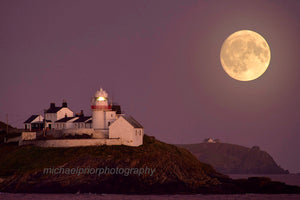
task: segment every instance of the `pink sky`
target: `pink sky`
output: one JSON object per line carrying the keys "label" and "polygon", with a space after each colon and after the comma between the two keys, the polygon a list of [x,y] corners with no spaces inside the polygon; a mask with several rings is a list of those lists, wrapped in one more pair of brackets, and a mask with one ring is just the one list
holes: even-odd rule
{"label": "pink sky", "polygon": [[[71,109],[78,113],[82,108],[86,114],[90,114],[90,98],[100,86],[105,88],[115,101],[121,104],[124,111],[133,116],[144,126],[147,134],[169,143],[197,143],[208,137],[219,138],[221,141],[248,146],[257,145],[271,154],[280,166],[293,172],[300,172],[299,147],[300,135],[300,103],[299,80],[300,68],[300,1],[265,1],[261,0],[247,1],[174,1],[56,1],[21,1],[1,0],[0,5],[0,89],[1,93],[0,104],[0,120],[5,122],[5,114],[9,113],[9,122],[15,126],[20,126],[32,114],[39,114],[53,102],[59,104],[66,98]],[[265,74],[255,81],[241,82],[231,79],[222,69],[219,58],[220,49],[223,42],[231,33],[243,29],[248,29],[260,33],[267,41],[271,49],[271,63]]]}

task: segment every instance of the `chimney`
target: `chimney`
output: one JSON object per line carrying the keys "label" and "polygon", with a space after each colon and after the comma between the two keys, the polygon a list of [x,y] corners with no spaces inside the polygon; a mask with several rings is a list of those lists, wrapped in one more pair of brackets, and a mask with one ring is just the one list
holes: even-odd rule
{"label": "chimney", "polygon": [[55,103],[50,103],[50,108],[53,109],[55,108]]}
{"label": "chimney", "polygon": [[63,100],[62,107],[67,107],[67,103],[66,100]]}
{"label": "chimney", "polygon": [[81,109],[80,113],[76,113],[75,116],[78,117],[84,117],[83,109],[82,111]]}

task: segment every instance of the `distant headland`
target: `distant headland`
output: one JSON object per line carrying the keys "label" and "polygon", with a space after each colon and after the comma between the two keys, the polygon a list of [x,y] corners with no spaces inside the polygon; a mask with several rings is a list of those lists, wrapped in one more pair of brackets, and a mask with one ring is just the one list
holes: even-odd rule
{"label": "distant headland", "polygon": [[250,148],[239,145],[234,144],[222,143],[218,140],[214,140],[209,138],[200,143],[196,144],[178,144],[177,146],[185,148],[195,155],[201,162],[207,163],[211,165],[218,171],[225,174],[287,174],[290,172],[281,168],[267,152],[260,150],[259,146],[254,146]]}

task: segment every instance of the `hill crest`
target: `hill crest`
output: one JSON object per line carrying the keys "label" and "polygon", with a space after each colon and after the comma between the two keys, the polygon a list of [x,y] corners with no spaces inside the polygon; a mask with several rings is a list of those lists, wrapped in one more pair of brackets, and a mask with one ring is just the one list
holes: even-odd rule
{"label": "hill crest", "polygon": [[239,145],[226,143],[210,143],[202,142],[204,143],[190,144],[180,144],[176,145],[176,146],[185,148],[195,155],[201,162],[207,163],[211,165],[218,171],[225,174],[280,174],[289,173],[288,171],[281,168],[267,152],[260,150],[259,146],[254,146],[250,148]]}

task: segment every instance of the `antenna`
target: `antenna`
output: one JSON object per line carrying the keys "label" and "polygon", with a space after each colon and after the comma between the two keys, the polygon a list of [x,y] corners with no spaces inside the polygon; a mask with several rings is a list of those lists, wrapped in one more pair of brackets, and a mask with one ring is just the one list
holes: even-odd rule
{"label": "antenna", "polygon": [[111,107],[112,109],[113,101],[113,93],[112,91],[111,103]]}
{"label": "antenna", "polygon": [[46,134],[46,124],[47,126],[46,119],[46,113],[47,109],[44,109],[44,127],[43,136],[47,135]]}

